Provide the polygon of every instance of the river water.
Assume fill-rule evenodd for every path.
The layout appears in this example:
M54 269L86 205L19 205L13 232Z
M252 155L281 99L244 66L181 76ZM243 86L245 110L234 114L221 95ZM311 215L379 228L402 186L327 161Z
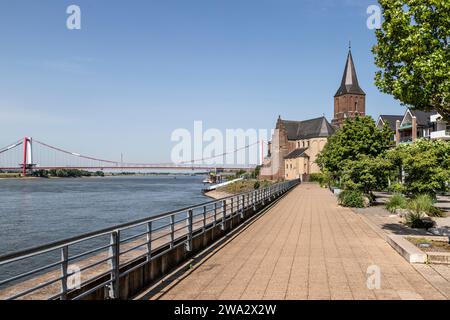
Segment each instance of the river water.
M188 206L204 202L210 200L201 193L203 176L135 176L133 177L116 177L65 179L22 179L14 180L10 179L0 180L0 255L92 231Z

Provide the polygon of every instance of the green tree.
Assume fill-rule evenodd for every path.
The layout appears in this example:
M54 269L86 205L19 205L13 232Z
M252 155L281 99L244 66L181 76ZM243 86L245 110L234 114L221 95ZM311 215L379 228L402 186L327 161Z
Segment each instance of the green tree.
M388 152L386 156L393 164L396 168L395 172L399 181L401 181L401 174L404 173L404 186L407 192L413 194L418 194L425 193L434 195L438 192L449 191L450 173L450 144L443 141L433 141L421 139L413 144L400 146Z
M261 169L261 167L259 164L258 167L257 165L253 171L252 170L251 177L253 179L257 179L259 177Z
M377 43L372 50L375 55L375 63L381 70L376 73L375 83L382 92L390 94L405 105L409 105L416 109L427 111L437 110L446 120L450 120L450 50L449 46L450 40L450 1L446 0L379 0L383 12L384 20L381 29L376 31Z
M105 175L103 171L97 171L96 170L95 175L100 177L104 177Z
M342 129L339 129L334 135L330 137L326 145L316 160L317 163L324 173L330 175L332 180L338 180L342 172L345 162L359 160L361 156L366 156L370 158L375 158L387 150L392 144L391 137L393 132L386 124L381 131L376 126L372 118L367 116L346 120Z
M358 190L366 194L371 195L373 190L384 190L388 185L390 173L393 167L392 163L381 155L377 157L370 157L366 155L362 155L356 160L350 160L344 161L341 170L342 174L341 178L342 184L345 189Z

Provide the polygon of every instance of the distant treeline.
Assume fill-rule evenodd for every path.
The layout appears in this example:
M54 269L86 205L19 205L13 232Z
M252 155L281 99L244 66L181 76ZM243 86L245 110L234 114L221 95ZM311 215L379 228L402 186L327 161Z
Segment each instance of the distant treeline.
M98 171L94 172L82 170L74 169L52 169L50 170L38 170L34 171L30 174L31 176L44 178L53 177L69 178L86 177L97 176L102 177L105 175L103 171Z

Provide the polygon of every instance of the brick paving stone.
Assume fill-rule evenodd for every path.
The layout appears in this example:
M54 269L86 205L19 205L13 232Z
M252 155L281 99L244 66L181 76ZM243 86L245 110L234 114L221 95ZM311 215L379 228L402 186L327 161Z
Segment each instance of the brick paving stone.
M153 299L247 299L251 300L270 299L313 299L317 300L344 299L406 299L410 300L423 299L446 299L450 297L449 271L447 267L412 266L399 255L356 213L349 209L337 206L336 198L328 191L314 184L303 184L295 189L254 222L187 274L150 298ZM373 290L367 288L368 268L374 265L380 267L381 275L381 288Z

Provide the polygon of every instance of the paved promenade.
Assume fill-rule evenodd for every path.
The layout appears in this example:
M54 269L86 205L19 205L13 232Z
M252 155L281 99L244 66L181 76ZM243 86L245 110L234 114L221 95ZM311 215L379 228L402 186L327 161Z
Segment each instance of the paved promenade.
M449 299L445 292L436 288L420 273L397 253L358 215L351 210L337 206L335 197L327 190L313 184L305 184L296 188L272 208L225 244L194 265L192 270L179 274L147 294L145 298L156 299L328 299ZM367 287L367 268L373 264L381 268L381 289L371 291Z

